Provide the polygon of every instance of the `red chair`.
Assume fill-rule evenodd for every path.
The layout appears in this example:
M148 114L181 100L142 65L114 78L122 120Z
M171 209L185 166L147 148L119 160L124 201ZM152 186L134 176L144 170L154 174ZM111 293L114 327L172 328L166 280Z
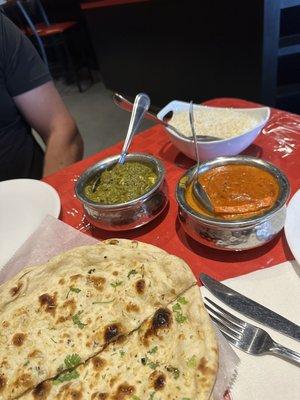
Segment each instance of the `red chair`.
M75 21L68 21L53 23L50 22L44 8L39 0L18 0L16 3L26 21L27 25L25 29L23 29L27 35L35 39L38 45L42 57L49 68L49 63L46 50L52 48L56 54L56 58L60 60L60 64L63 68L66 80L70 79L70 75L74 76L77 85L80 92L83 91L78 70L85 66L87 68L90 82L93 83L93 77L90 68L87 56L82 46L79 46L80 40L76 40L76 48L80 50L81 54L80 55L81 64L77 66L69 46L69 42L70 34L80 33L79 24ZM36 21L38 17L39 15L42 21ZM61 49L63 50L64 58L61 53Z

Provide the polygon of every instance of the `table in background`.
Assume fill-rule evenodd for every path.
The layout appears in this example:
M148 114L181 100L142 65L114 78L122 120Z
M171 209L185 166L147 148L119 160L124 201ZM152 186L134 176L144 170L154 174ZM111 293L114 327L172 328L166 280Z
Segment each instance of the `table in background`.
M195 163L178 151L171 143L165 130L162 126L157 125L138 135L134 139L130 151L151 153L162 160L166 169L166 180L168 185L170 202L168 207L163 214L153 221L143 227L124 232L111 232L99 230L88 223L84 216L81 204L76 198L74 192L74 184L79 176L87 167L104 158L121 152L122 143L117 144L86 159L62 170L44 179L58 191L61 199L62 209L60 219L79 230L100 240L112 237L116 237L140 240L160 247L171 253L183 258L191 267L196 276L202 271L213 275L218 279L224 279L244 274L262 268L269 267L293 258L285 239L283 231L271 242L259 248L240 252L231 252L215 250L201 245L185 235L178 219L178 209L175 197L175 188L180 176ZM291 183L292 195L300 186L300 116L278 110L272 109L270 120L253 145L246 150L244 154L255 156L271 162L281 169L288 177ZM241 107L255 107L259 105L242 100L228 98L211 100L205 103L212 106Z

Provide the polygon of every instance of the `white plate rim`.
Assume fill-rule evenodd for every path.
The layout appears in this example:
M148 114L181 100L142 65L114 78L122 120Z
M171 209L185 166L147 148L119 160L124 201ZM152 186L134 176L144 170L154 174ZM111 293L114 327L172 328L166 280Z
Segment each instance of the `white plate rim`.
M286 222L285 220L284 230L285 236L290 249L296 261L300 264L300 189L298 189L291 198L288 204L287 209ZM298 231L298 235L294 233Z
M0 196L5 193L5 191L10 189L19 184L25 185L27 193L27 188L32 189L38 186L40 191L42 187L42 193L51 200L50 205L48 204L44 211L43 209L40 218L44 213L44 218L48 215L58 218L60 214L61 210L61 203L59 195L55 188L46 182L39 180L32 179L28 178L21 178L19 179L13 179L0 182ZM15 242L16 246L10 246L6 247L5 242L1 244L3 244L2 254L0 266L0 271L11 258L15 252L28 238L34 231L37 227L35 223L26 233L15 238ZM41 217L40 224L43 219ZM35 222L39 221L37 218ZM25 190L22 191L25 193Z

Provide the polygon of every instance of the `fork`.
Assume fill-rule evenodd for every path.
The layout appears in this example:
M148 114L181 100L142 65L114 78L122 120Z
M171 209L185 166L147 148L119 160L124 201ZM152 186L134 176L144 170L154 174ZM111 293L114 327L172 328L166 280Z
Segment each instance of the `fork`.
M300 366L300 354L275 342L268 333L264 330L240 319L225 310L208 298L204 297L205 301L209 303L204 305L213 321L217 324L220 330L224 336L231 344L249 354L256 355L261 355L269 353L274 354L284 359L292 362ZM210 305L214 307L213 309Z

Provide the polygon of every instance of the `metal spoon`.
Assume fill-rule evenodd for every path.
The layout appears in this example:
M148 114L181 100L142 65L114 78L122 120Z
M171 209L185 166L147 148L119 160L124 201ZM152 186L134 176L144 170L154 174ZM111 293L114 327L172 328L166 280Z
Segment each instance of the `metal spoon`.
M118 163L123 164L125 161L126 156L133 137L137 130L145 114L149 108L150 104L150 99L147 94L139 93L136 97L133 105L133 109L130 121L129 126L125 140Z
M197 165L194 173L191 179L191 183L193 186L193 192L195 196L204 206L208 211L213 212L214 212L214 208L209 197L203 187L198 180L198 174L200 163L198 148L197 143L197 139L194 124L193 106L193 102L191 100L190 104L189 113L189 119L191 128L193 135L195 147L196 156L197 160Z
M178 135L183 138L187 140L193 140L193 137L186 136L183 134L176 128L170 124L168 122L170 118L168 113L164 116L163 120L161 120L155 115L148 111L146 112L145 113L145 117L159 124L161 124L172 130ZM133 105L130 101L126 99L121 95L117 93L113 93L113 99L116 105L123 109L127 111L132 111ZM204 142L210 141L221 140L221 139L213 136L203 135L196 135L199 142L203 141ZM173 112L171 112L172 116Z
M132 113L127 133L119 159L117 163L124 164L128 150L134 135L139 127L145 113L149 109L150 103L150 99L147 94L139 93L136 97L132 109ZM90 191L95 192L101 178L101 173L94 182Z

